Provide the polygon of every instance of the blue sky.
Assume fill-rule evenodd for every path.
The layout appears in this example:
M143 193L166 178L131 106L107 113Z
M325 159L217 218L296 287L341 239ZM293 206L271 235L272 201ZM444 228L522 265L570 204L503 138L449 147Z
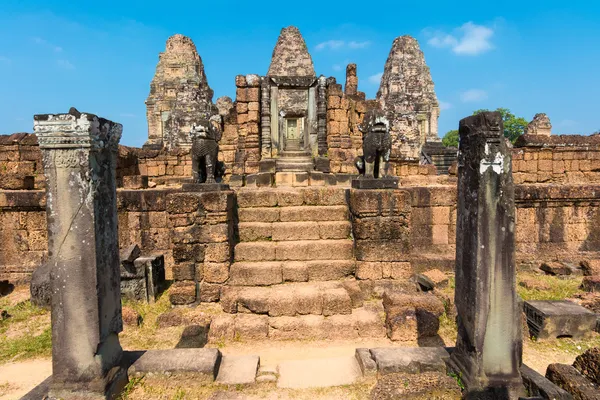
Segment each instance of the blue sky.
M185 1L174 2L136 1L73 2L53 0L26 1L0 0L0 134L32 130L32 115L38 113L66 112L71 105L124 124L123 144L140 147L148 137L144 103L158 58L170 34L181 33L193 39L204 62L207 76L216 98L225 95L235 97L234 79L236 74L266 73L280 29L289 25L297 25L305 37L318 75L333 76L343 83L346 63L358 63L359 89L374 97L379 85L378 79L395 36L410 34L418 39L430 68L441 105L440 134L457 127L460 119L476 109L505 107L529 120L538 112L546 112L552 120L554 133L590 133L600 129L600 1L505 1L501 2L379 1L368 3L351 1L299 2Z

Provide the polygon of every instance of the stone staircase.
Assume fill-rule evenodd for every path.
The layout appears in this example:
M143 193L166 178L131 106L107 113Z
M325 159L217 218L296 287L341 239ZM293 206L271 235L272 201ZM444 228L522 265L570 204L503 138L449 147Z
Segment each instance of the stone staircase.
M360 336L359 331L370 337L385 337L385 331L379 310L365 306L362 292L355 278L356 263L354 259L351 223L345 190L338 188L309 188L259 190L243 189L238 192L238 226L239 242L234 249L234 262L230 268L230 277L221 294L221 304L225 312L234 315L236 323L245 326L242 320L246 318L255 324L262 320L261 332L270 332L269 339L319 339L330 338L333 334L329 328L336 325L339 329L336 334L352 338Z
M276 161L276 171L281 172L306 172L314 170L314 164L310 153L303 149L298 140L294 140L288 139L285 150L281 152L280 156Z

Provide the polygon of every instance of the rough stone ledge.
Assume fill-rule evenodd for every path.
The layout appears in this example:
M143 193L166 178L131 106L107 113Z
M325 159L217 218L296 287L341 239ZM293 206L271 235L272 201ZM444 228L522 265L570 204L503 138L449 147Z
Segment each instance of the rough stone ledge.
M130 356L137 359L133 362L128 371L130 376L140 376L148 374L181 375L188 375L192 376L197 380L204 381L208 383L214 381L217 375L221 362L222 355L218 349L212 349L205 348L201 349L180 349L158 350L149 350L144 352L138 357L130 352Z
M420 347L418 348L380 348L370 349L371 356L375 361L378 370L380 374L400 373L410 373L415 374L425 372L447 372L445 360L449 358L453 348L435 347Z
M579 135L554 135L550 136L532 135L525 134L520 136L514 145L515 148L530 147L559 148L563 147L576 148L595 149L600 148L600 135L593 135L589 136Z
M529 367L527 365L523 364L520 369L524 384L530 396L539 396L544 399L567 400L572 400L573 396L553 383L545 377Z

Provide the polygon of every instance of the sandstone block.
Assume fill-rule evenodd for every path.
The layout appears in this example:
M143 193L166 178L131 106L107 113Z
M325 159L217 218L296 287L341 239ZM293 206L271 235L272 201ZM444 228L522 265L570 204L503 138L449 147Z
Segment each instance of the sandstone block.
M185 281L187 280L192 281L195 279L196 269L196 264L193 262L185 262L183 263L178 263L174 265L172 269L173 277L174 281Z
M414 340L420 338L436 336L439 327L439 318L444 312L444 307L442 302L435 296L426 294L418 294L412 295L385 291L383 298L383 304L386 315L386 325L388 336L391 340Z
M352 259L353 255L353 248L352 241L342 240L320 240L318 241L306 241L278 242L276 249L276 259L281 261L292 260L345 260Z
M169 296L171 304L176 305L185 305L194 303L196 300L196 283L192 281L179 281L174 283L171 287L169 292Z
M279 207L298 206L303 205L304 199L303 192L298 190L290 191L286 191L280 190L282 191L277 191L278 203Z
M333 289L327 290L323 292L323 315L328 316L338 314L352 314L352 302L348 293L345 289L341 288L337 289Z
M272 242L248 242L244 243L239 243L235 248L235 261L272 261L281 258L276 258L276 243Z
M298 287L293 290L293 294L295 298L295 310L297 314L304 315L310 314L319 315L323 313L324 299L320 290L316 288L308 286L301 286L303 287Z
M226 282L229 278L229 263L219 263L205 262L203 269L203 279L208 283L222 283Z
M273 228L272 223L268 222L242 222L244 223L239 223L238 228L239 233L240 241L245 242L261 241L268 240L272 239L272 235Z
M385 326L378 312L361 308L352 310L352 315L358 335L362 338L382 338L386 336L386 331Z
M356 267L356 278L363 280L377 280L383 278L383 263L379 262L357 262Z
M205 248L205 253L204 262L210 262L223 263L231 261L231 251L229 243L208 243Z
M309 270L306 262L287 261L282 263L283 282L307 282L309 279Z
M218 284L209 283L204 281L199 284L199 302L219 302L220 296L222 285Z
M317 222L311 222L287 222L273 223L272 228L272 240L277 241L313 240L319 239L319 226Z
M352 260L336 260L326 261L314 260L312 261L307 261L306 264L308 275L308 280L313 281L325 281L342 279L350 275L354 274L356 267L356 263Z
M324 336L323 325L324 321L324 317L320 315L306 315L298 317L289 317L285 316L274 318L270 318L270 327L269 338L273 340L288 340L311 339L319 339Z
M264 315L242 314L235 315L234 328L234 338L244 340L262 340L268 338L269 328L269 318Z
M574 398L584 400L588 400L599 399L598 390L593 383L580 374L573 366L562 364L550 364L547 369L546 373L546 377L556 385L573 395Z
M586 291L589 292L600 292L600 275L596 275L592 276L585 276L582 283L581 288Z
M230 275L230 284L237 286L257 286L278 284L283 282L282 267L282 263L278 262L236 262L231 266Z
M259 207L273 207L277 206L278 201L278 197L277 192L268 190L263 191L257 190L240 190L237 194L238 205L240 208Z
M352 224L348 221L325 221L318 223L319 231L319 237L322 239L346 239L350 237L352 233Z
M231 315L219 315L213 319L210 326L209 335L209 342L217 342L233 340L234 336L234 326L235 316Z
M246 208L238 210L239 222L275 222L279 220L280 216L280 208Z
M305 221L346 221L348 218L348 211L346 206L300 206L298 207L286 207L281 209L280 216L280 221L284 222Z
M580 373L589 379L597 385L600 385L600 348L592 348L577 357L573 365Z

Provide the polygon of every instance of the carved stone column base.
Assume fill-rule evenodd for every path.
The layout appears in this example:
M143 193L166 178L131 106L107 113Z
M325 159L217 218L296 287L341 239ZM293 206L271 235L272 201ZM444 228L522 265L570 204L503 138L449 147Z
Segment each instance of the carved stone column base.
M48 399L53 400L64 399L62 400L77 399L96 400L117 399L127 384L128 382L127 368L123 366L118 366L111 369L104 379L97 379L85 384L78 383L52 382L48 394Z

